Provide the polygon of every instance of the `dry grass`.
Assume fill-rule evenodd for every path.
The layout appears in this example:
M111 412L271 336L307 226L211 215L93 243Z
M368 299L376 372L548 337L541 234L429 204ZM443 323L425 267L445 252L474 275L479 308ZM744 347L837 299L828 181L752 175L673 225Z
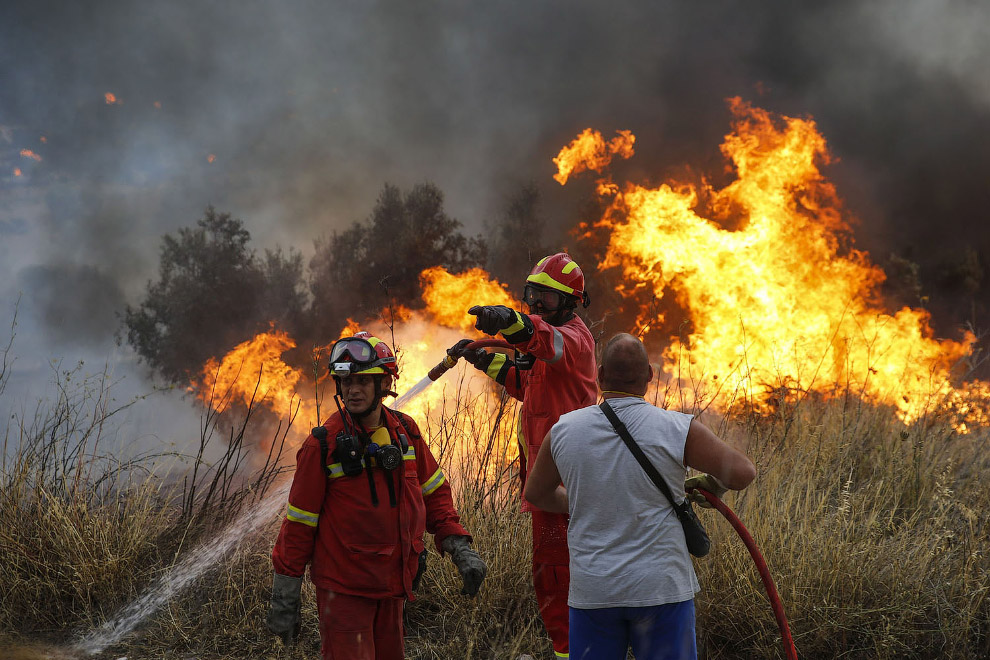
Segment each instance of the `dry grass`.
M803 657L898 658L980 658L990 651L989 602L986 595L990 586L990 492L982 485L990 471L986 429L980 436L958 436L940 419L903 427L890 411L831 403L807 403L789 412L786 423L755 420L744 429L751 439L750 454L758 464L760 476L748 490L726 499L759 543L784 602L796 646ZM700 638L710 657L779 657L775 623L749 556L724 521L708 517L716 545L710 557L697 564L703 591L698 600Z
M725 498L759 543L781 595L801 658L981 658L990 656L990 501L987 429L966 437L955 434L948 418L934 416L904 427L890 411L845 400L803 400L769 415L744 414L708 420L721 432L747 446L760 474L748 491ZM65 386L65 400L7 428L0 486L0 648L23 642L59 644L92 627L132 599L201 538L208 538L240 505L255 501L274 478L270 461L264 480L255 474L228 483L205 510L190 506L189 482L164 479L93 451L112 418L92 405L101 388ZM491 572L476 600L459 596L459 579L449 561L432 552L420 597L407 608L407 656L421 659L552 657L531 592L529 519L518 511L518 480L505 449L513 431L515 405L478 406L464 394L453 398L426 428L432 446L457 487L458 508ZM271 571L269 555L277 520L222 559L189 589L148 619L135 634L102 655L107 658L317 658L318 636L313 593L306 587L303 641L288 651L263 628ZM696 564L703 590L698 597L698 630L702 658L783 658L773 617L752 561L728 524L713 512L701 513L715 544L712 554ZM200 465L200 498L222 469ZM227 473L242 462L228 457Z

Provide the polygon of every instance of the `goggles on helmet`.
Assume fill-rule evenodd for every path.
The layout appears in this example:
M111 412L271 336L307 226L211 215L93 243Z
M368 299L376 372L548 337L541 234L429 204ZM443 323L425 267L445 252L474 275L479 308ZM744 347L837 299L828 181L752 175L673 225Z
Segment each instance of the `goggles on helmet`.
M538 303L548 311L555 311L564 306L564 296L561 292L532 285L527 284L524 289L523 302L531 307Z
M373 346L367 340L355 337L338 340L332 347L329 362L334 376L345 377L353 373L359 373L395 361L395 357L387 357L379 358Z

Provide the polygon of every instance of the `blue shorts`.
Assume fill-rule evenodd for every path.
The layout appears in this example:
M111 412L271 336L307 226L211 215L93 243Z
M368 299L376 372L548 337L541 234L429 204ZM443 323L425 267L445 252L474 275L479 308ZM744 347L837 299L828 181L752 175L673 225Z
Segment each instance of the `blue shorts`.
M683 602L646 607L621 607L594 609L569 608L569 660L625 660L630 645L637 660L695 660L697 656L695 629L695 611L693 599Z

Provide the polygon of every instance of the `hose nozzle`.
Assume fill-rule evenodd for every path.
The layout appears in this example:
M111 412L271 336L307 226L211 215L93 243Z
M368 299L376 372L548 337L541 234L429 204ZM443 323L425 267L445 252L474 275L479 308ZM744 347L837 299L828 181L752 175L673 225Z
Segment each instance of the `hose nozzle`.
M435 381L439 378L457 363L457 358L456 358L448 354L445 358L428 372L428 377L430 381Z

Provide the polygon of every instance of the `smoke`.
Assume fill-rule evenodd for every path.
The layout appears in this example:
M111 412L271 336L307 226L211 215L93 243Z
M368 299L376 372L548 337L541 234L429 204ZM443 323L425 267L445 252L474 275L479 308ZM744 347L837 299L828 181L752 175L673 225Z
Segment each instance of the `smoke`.
M22 269L18 275L18 284L22 289L32 292L30 296L22 299L25 312L32 318L43 321L43 328L51 341L62 344L78 341L85 344L96 344L116 331L115 314L124 305L124 298L117 284L100 270L93 266L57 265L33 265Z
M776 113L815 117L837 160L826 171L858 222L856 240L881 263L892 253L916 262L943 335L978 312L973 291L985 291L990 254L989 189L990 159L990 80L984 70L990 52L990 7L978 2L923 0L825 3L641 2L610 5L598 2L392 2L65 3L9 1L0 10L0 194L0 302L6 315L21 294L21 333L44 338L38 349L47 354L108 353L121 305L138 301L147 280L155 277L161 235L194 223L209 203L244 220L259 248L280 243L311 251L312 239L366 217L385 181L404 189L431 180L447 194L447 210L472 233L482 231L511 191L533 180L543 193L552 227L571 227L585 201L579 184L563 189L552 180L552 155L584 128L631 130L637 137L637 156L622 168L632 177L655 180L685 166L717 174L725 167L716 147L729 128L725 97L739 95ZM969 280L950 268L967 249L970 254ZM42 159L20 156L26 148Z

